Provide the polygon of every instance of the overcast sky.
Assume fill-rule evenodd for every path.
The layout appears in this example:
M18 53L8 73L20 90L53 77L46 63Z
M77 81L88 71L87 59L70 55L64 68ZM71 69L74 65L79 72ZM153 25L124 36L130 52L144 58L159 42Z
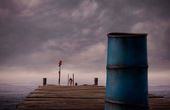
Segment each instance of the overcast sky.
M71 72L84 73L92 73L105 72L107 38L106 33L111 32L137 32L148 33L148 53L150 70L169 71L170 63L170 48L169 50L170 42L169 38L170 32L170 0L0 0L0 71L1 73L10 69L14 69L18 71L33 71L36 73L49 72L56 69L58 65L58 60L63 59L63 69Z

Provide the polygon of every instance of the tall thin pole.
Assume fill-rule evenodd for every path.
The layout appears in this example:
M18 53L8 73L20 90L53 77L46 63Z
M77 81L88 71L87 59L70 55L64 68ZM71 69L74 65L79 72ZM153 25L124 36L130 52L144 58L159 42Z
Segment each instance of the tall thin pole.
M59 74L58 84L60 85L60 81L61 73L61 66L59 66L59 70L58 74Z
M60 85L61 72L61 68L62 62L60 59L59 64L59 68L58 75L59 73L58 85Z

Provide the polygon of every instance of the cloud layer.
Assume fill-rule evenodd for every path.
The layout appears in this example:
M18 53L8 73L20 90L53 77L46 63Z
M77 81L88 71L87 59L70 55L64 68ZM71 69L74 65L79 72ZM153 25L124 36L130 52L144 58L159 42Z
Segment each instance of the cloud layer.
M1 71L7 68L16 68L35 71L38 73L40 71L49 71L57 67L58 60L62 59L64 63L64 68L71 71L82 73L104 72L105 70L107 37L106 36L106 32L141 32L148 33L148 50L149 62L151 70L160 70L169 69L170 61L170 52L169 47L170 41L168 37L170 33L170 14L167 13L170 9L169 4L169 0L142 0L144 1L136 0L70 0L31 0L1 0L0 9L0 71Z

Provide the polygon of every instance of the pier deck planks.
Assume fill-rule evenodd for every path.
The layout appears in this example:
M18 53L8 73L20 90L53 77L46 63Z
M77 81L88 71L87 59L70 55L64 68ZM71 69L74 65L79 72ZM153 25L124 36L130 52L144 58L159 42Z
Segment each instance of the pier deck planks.
M28 95L23 102L17 105L17 110L104 110L104 103L105 91L105 87L101 86L60 86L52 85L48 85L46 86L40 86ZM152 96L150 96L149 101L150 109L148 110L170 110L170 101L167 100L162 97Z

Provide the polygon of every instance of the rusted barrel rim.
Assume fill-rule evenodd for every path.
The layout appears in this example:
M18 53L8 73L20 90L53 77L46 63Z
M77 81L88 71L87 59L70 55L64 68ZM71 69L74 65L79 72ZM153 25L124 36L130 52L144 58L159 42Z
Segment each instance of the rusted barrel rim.
M147 35L147 33L129 33L115 32L110 32L112 33L108 33L107 36L110 37L146 37Z

